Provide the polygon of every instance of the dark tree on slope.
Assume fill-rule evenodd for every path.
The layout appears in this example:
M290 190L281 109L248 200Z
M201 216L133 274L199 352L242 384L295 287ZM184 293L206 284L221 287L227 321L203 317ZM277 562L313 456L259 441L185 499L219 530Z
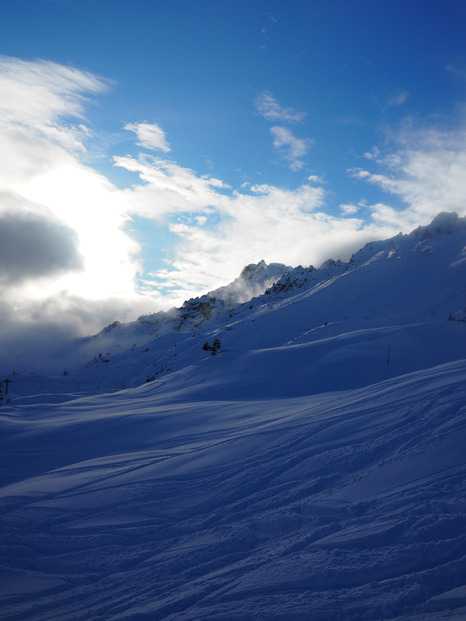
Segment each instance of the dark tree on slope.
M219 339L215 338L211 346L208 342L207 342L203 344L202 349L206 351L210 351L211 355L215 355L220 349L221 347L221 343Z

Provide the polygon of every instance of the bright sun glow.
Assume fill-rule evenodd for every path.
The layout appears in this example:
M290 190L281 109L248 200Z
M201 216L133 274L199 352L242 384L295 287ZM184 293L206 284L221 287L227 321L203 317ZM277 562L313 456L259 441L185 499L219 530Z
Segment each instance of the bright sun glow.
M69 226L78 234L78 249L84 260L83 271L65 275L43 288L40 293L44 296L60 291L63 287L74 294L87 298L102 299L115 295L130 296L136 294L136 277L140 267L137 260L139 245L124 231L130 217L126 213L125 201L121 192L100 175L77 163L66 165L60 165L52 171L13 189L30 201L47 206L56 218Z

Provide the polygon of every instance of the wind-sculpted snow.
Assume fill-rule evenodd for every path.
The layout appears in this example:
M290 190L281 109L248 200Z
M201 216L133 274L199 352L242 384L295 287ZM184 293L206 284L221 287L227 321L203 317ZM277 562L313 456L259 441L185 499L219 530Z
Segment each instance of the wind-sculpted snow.
M0 583L2 620L187 619L462 619L466 613L466 456L466 360L399 377L358 390L287 399L224 400L187 402L178 393L160 392L152 383L135 390L71 401L67 404L24 406L1 411L1 453L3 486L0 491L1 557Z

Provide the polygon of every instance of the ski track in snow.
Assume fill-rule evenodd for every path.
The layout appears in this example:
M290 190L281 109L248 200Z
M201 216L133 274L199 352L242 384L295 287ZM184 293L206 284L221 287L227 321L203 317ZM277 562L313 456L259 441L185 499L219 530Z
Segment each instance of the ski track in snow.
M160 404L152 387L47 406L19 406L2 412L2 468L8 471L9 484L0 489L1 559L0 583L2 620L167 619L462 619L466 613L466 451L466 361L444 365L352 391L288 399L171 403L168 395ZM35 446L31 475L24 478L26 450ZM70 437L74 435L81 449L73 455Z

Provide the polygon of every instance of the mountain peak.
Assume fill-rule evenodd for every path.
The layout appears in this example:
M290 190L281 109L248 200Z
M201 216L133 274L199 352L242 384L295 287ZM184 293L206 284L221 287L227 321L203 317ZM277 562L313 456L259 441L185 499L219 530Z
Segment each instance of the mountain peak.
M263 259L256 264L253 263L248 265L243 268L240 274L240 278L247 279L251 279L256 275L266 270L268 266L266 262Z
M242 303L247 301L264 293L264 291L270 287L293 268L280 263L273 263L267 264L263 259L256 264L250 264L244 267L239 276L231 283L208 293L208 296L217 298L229 303Z
M466 217L459 217L456 212L441 212L433 219L429 225L425 226L420 226L412 232L414 235L423 239L426 239L437 234L453 234L453 233L466 228Z

